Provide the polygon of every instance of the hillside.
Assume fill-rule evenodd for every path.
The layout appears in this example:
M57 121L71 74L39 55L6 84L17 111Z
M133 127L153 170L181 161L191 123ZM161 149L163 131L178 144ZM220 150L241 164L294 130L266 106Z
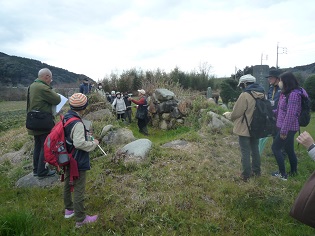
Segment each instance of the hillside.
M85 78L91 79L85 75L79 74L74 73L67 70L49 65L36 60L15 56L11 56L0 52L0 86L17 87L24 87L30 85L34 80L37 76L38 71L42 68L47 67L52 71L55 85L62 84L78 84Z

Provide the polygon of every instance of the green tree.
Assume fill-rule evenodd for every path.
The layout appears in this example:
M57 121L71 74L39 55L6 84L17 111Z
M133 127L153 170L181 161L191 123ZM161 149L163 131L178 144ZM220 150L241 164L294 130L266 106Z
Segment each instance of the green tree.
M305 80L304 84L304 88L307 92L311 101L311 110L314 111L315 111L315 88L314 90L315 86L315 75L313 75L309 77Z
M222 82L220 86L221 88L220 97L221 95L222 102L225 104L229 104L227 103L232 102L236 101L240 93L240 91L237 87L238 82L233 79L227 79Z

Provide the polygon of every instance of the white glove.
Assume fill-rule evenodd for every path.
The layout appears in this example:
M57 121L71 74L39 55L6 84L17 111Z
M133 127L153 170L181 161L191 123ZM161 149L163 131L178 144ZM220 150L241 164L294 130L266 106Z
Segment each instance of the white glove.
M228 119L230 120L231 118L231 112L226 112L222 114L224 115L223 116Z

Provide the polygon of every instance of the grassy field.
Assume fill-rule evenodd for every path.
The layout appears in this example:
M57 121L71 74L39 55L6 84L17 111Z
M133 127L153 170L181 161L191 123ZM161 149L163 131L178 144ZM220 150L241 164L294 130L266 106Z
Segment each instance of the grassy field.
M154 143L147 161L141 164L127 164L111 161L115 148L100 144L109 155L104 158L98 149L91 153L92 168L89 172L86 193L86 213L91 214L99 214L99 222L79 229L74 228L75 223L73 219L63 219L62 185L51 188L31 188L21 189L15 188L15 182L31 171L24 167L31 164L30 159L13 165L7 161L0 164L0 235L130 235L242 235L265 236L300 235L307 236L315 235L315 230L292 219L288 214L293 203L302 186L315 168L315 163L308 156L304 148L296 146L299 163L298 168L299 175L285 182L270 175L277 167L274 157L270 156L270 139L262 156L262 176L245 183L238 179L241 165L237 137L232 134L231 127L221 130L212 130L204 126L195 128L183 127L169 131L155 130L149 127L150 136L146 137ZM33 140L26 133L23 120L26 114L21 111L26 108L24 103L19 104L0 102L0 116L11 121L11 112L19 112L15 118L18 124L2 130L0 138L1 154L18 150L23 144ZM174 149L163 149L160 145L176 139L188 140L189 144L188 148ZM147 138L138 133L135 121L129 127L137 138ZM315 137L314 113L311 123L307 129ZM100 133L105 123L95 122L95 133Z

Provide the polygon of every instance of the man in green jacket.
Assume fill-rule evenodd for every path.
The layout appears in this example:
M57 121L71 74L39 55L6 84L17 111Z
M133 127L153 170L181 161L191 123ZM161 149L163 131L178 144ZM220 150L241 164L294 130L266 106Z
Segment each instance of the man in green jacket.
M52 73L48 68L44 68L38 71L38 78L30 85L29 90L29 105L27 111L33 110L52 113L52 106L60 103L61 99L59 95L54 91L50 85L52 81ZM28 134L34 136L34 140L35 142L34 146L33 159L33 175L41 179L42 178L49 177L55 175L56 171L45 168L44 153L44 142L50 131L37 131L28 129Z

